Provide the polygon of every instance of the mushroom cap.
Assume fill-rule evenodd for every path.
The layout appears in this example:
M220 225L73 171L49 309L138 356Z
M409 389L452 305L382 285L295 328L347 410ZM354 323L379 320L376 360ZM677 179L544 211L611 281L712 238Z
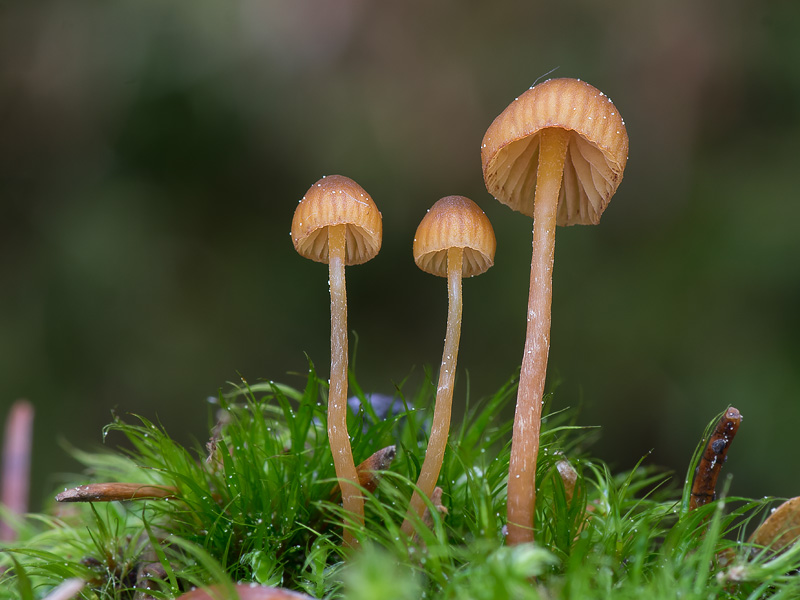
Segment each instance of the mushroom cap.
M416 265L424 271L438 276L447 277L447 249L459 247L463 249L462 277L469 277L483 273L493 265L496 246L496 241L492 226L484 212L471 200L462 196L447 196L437 201L428 211L417 228L413 245L413 254Z
M324 176L311 186L296 208L292 222L291 235L295 250L304 257L319 262L328 263L328 227L335 225L346 225L346 241L345 264L349 266L363 263L373 258L380 249L382 238L382 223L381 214L369 194L358 184L350 178L339 175Z
M239 599L240 600L312 600L311 597L301 593L292 591L287 589L253 584L240 584L232 585ZM210 588L197 588L181 595L175 600L233 600L233 596L227 593L227 589L222 586L213 586Z
M621 181L628 154L628 138L624 122L609 98L590 84L579 80L563 78L548 80L529 89L511 103L492 123L484 136L481 149L483 173L487 189L497 199L517 211L532 217L537 175L540 133L544 128L562 128L570 132L557 213L557 225L597 224Z

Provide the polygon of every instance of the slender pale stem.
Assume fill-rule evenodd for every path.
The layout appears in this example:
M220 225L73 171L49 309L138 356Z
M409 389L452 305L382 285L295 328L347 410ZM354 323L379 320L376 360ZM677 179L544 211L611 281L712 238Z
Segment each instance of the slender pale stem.
M535 483L543 397L548 357L551 316L552 276L557 208L569 133L560 128L546 128L541 133L534 211L533 243L526 340L520 375L519 387L513 428L507 496L508 522L508 544L513 545L534 540Z
M425 457L417 483L418 491L413 492L407 514L401 529L407 536L413 532L412 513L421 519L425 509L424 497L430 498L438 480L447 443L450 425L452 401L460 335L462 312L462 302L461 285L463 248L449 248L447 259L448 287L449 302L446 334L435 403L431 431Z
M328 238L329 254L329 271L331 302L331 366L328 405L328 435L336 473L342 493L342 504L344 511L350 512L355 526L364 525L363 498L357 486L358 476L353 457L347 427L348 348L347 321L347 307L345 277L345 225L337 225L329 228ZM344 544L351 547L357 546L357 540L349 527L344 527Z

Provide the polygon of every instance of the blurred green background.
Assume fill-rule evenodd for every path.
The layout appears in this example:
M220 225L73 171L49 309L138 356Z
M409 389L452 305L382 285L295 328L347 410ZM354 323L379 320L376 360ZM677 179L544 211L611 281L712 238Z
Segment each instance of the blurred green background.
M37 408L33 506L41 505L65 472L79 469L58 442L95 448L112 409L158 418L176 438L189 443L206 438L210 397L227 381L273 379L302 387L306 352L327 375L329 322L326 269L297 256L288 235L295 203L321 175L339 173L354 178L372 195L384 218L384 246L376 260L348 271L350 327L359 333L356 372L365 391L392 393L396 381L418 382L425 366L439 367L446 312L446 282L417 270L410 255L414 232L427 207L442 195L463 194L479 203L492 221L498 238L496 265L464 286L465 309L455 403L463 405L467 371L473 398L490 394L515 372L522 357L532 224L490 197L483 186L479 147L485 129L511 100L545 74L583 78L610 95L627 122L631 150L624 180L599 226L563 228L557 233L550 374L561 380L555 406L580 406L580 424L603 426L595 454L624 469L652 449L649 462L675 469L680 480L704 425L731 403L745 416L725 471L734 474L732 494L799 495L797 428L800 416L800 201L796 179L800 162L800 2L784 0L497 2L262 1L39 1L0 2L0 416L17 397L30 398Z

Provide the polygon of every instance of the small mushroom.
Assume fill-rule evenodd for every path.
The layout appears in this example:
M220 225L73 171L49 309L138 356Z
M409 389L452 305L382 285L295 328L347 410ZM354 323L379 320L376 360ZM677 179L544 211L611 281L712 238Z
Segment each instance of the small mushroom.
M448 279L448 293L449 303L446 334L430 435L425 457L417 483L420 493L413 492L407 515L402 526L403 532L410 536L414 527L409 517L414 514L421 518L426 507L423 497L431 498L440 473L448 437L462 314L461 280L484 272L493 265L496 241L492 226L483 211L471 200L462 196L448 196L437 201L429 210L418 227L413 244L413 253L416 264L424 271Z
M354 462L347 427L348 348L345 267L363 263L374 257L380 249L382 237L382 224L381 215L369 194L353 180L339 175L325 176L310 187L297 207L292 221L291 236L295 248L303 257L329 265L329 280L331 300L331 365L328 407L328 434L336 473L342 492L343 509L351 513L357 525L363 525L364 514L363 499L357 486L358 476ZM358 543L351 531L345 527L344 544L353 548Z
M507 107L493 122L484 136L481 150L484 179L488 190L496 199L533 219L533 244L526 337L513 430L508 485L508 543L513 544L532 541L535 500L535 479L543 395L549 346L551 317L552 274L556 225L596 224L620 183L628 154L628 139L623 120L609 98L588 83L572 79L552 79L530 88Z

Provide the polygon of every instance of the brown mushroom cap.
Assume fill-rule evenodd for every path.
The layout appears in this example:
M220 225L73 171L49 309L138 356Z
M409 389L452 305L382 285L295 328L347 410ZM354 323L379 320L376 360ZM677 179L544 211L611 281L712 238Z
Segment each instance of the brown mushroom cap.
M437 201L428 211L420 223L416 232L413 245L414 262L424 271L442 277L447 277L447 249L458 247L463 248L462 277L469 277L483 273L493 265L496 246L496 241L492 226L483 211L471 200L462 196L447 196Z
M291 235L295 250L304 257L319 262L328 263L328 242L327 227L335 225L346 225L346 249L345 264L349 266L363 263L373 258L380 249L382 238L382 224L381 215L371 197L361 186L351 179L340 175L330 175L320 179L307 191L297 207L292 222Z
M540 133L543 128L558 127L571 132L564 168L563 183L560 191L557 218L557 225L597 224L622 178L628 155L628 137L623 120L609 98L590 84L574 79L552 79L530 88L509 105L493 122L484 136L481 150L483 171L487 189L495 198L517 211L533 217L534 191L536 186Z

